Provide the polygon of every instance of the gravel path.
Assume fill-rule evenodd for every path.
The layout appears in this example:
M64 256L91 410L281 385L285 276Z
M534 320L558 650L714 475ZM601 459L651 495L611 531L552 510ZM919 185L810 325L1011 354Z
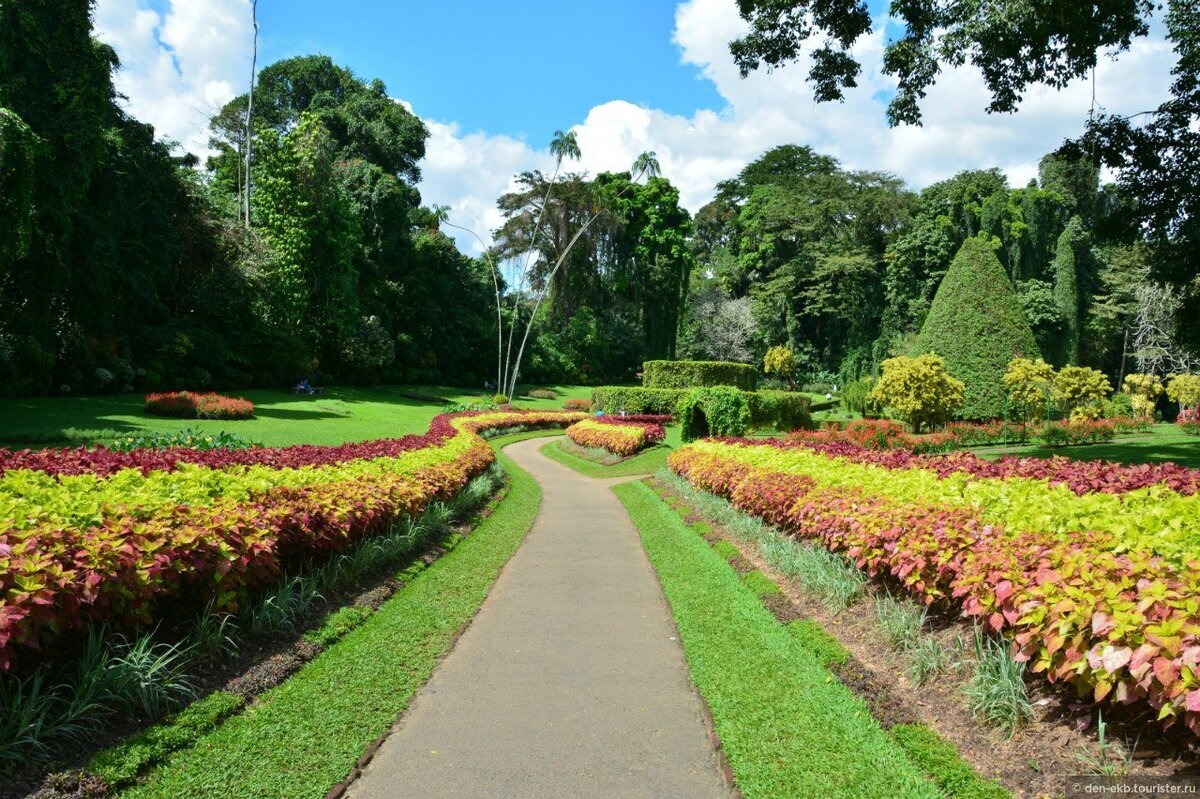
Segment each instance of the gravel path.
M587 478L539 454L544 438L512 444L505 452L538 480L544 492L543 504L529 536L501 574L477 616L347 794L352 799L463 797L684 797L691 799L731 796L718 767L699 698L694 692L669 610L628 515L608 487L614 482Z

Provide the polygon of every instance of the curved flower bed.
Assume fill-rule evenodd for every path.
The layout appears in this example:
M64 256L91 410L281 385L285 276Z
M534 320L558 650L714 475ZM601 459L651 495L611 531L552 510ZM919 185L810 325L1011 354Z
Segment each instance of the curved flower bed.
M655 443L662 441L665 437L665 431L661 423L654 421L642 421L643 417L599 417L583 420L567 428L566 434L573 442L582 447L601 448L618 455L628 457ZM662 417L648 417L657 419Z
M212 599L218 608L232 608L246 591L274 579L289 561L338 551L357 539L379 533L399 518L420 513L430 501L450 498L495 460L479 431L509 427L560 427L580 420L580 413L506 411L438 416L426 435L343 447L306 447L228 452L226 465L161 461L157 452L128 453L169 467L162 472L138 468L71 475L9 470L0 485L0 668L8 668L17 652L43 648L65 631L99 620L121 625L151 621L156 605L169 597L200 606Z
M1068 682L1097 702L1146 703L1168 724L1180 720L1200 734L1200 561L1180 566L1143 551L1128 551L1114 535L1097 531L1062 533L1028 528L1009 529L986 522L979 507L916 496L904 499L881 490L878 482L829 481L826 477L856 464L800 448L782 448L730 441L704 441L671 453L668 466L697 487L729 499L734 505L791 533L847 555L872 576L891 575L926 603L945 600L1012 639L1017 656L1053 682Z

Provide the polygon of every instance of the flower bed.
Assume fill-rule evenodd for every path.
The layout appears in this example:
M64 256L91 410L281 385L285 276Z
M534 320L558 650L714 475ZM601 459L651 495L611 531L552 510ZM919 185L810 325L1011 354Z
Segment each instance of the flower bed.
M566 431L567 436L579 446L604 449L615 454L628 457L655 443L662 441L665 437L665 431L661 423L654 421L644 421L643 419L661 419L657 416L635 417L602 417L587 419L572 425Z
M233 398L214 393L197 393L182 391L177 392L150 394L145 397L145 411L150 414L178 418L192 418L222 420L242 420L252 418L254 414L254 404L243 398Z
M1200 409L1192 408L1186 408L1181 411L1177 417L1176 423L1185 434L1200 436Z
M167 598L198 606L212 600L217 608L232 608L246 591L274 579L288 562L338 551L357 539L379 533L399 518L420 513L431 500L448 499L495 460L491 449L477 433L489 428L563 426L580 420L580 414L508 411L436 417L427 435L338 447L299 447L226 452L229 460L205 465L161 461L162 452L109 453L107 457L142 457L172 466L165 471L137 469L70 476L10 469L0 482L0 668L7 668L19 652L44 648L66 630L108 620L119 626L152 621L157 605ZM214 457L220 452L195 452L195 456Z
M810 539L850 557L872 576L889 575L925 602L946 601L1012 639L1017 656L1053 682L1068 682L1097 702L1146 703L1167 723L1182 720L1194 733L1200 730L1200 561L1181 565L1128 546L1112 533L1074 530L1068 534L1031 527L1008 528L988 521L981 507L918 494L906 498L886 492L881 481L828 481L828 473L862 466L812 450L710 441L681 448L669 456L669 467L697 487L729 499L734 505L800 538Z

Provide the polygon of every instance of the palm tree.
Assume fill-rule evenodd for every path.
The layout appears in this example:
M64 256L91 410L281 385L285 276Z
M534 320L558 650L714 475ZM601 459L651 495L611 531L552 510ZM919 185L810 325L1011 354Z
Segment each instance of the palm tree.
M540 306L547 295L554 278L575 244L602 213L602 209L598 209L574 235L556 261L547 278L544 286L536 301L523 335L515 363L511 363L511 340L515 319L510 329L510 346L509 350L510 362L506 394L511 397L515 389L517 375L524 351ZM630 183L624 187L613 198L620 198L643 174L652 179L661 175L661 168L656 155L653 151L645 151L638 156L632 167ZM547 205L544 201L542 208L543 214Z
M439 225L445 225L472 234L482 247L483 257L490 267L494 286L498 329L497 374L496 391L500 391L503 368L503 330L501 296L499 281L499 271L492 256L491 250L474 230L449 222L449 206L434 205L432 209L435 221Z
M556 157L556 167L551 177L537 218L532 228L524 262L519 273L520 281L516 288L518 296L523 289L523 280L529 269L529 261L536 249L536 239L542 223L552 190L564 158L579 160L582 154L574 130L564 131L556 130L549 147L550 152ZM515 371L511 374L506 370L511 363L512 354L513 334L518 322L519 306L514 300L507 350L505 378L497 384L497 390L511 397L515 390L516 376ZM500 387L511 385L506 392Z

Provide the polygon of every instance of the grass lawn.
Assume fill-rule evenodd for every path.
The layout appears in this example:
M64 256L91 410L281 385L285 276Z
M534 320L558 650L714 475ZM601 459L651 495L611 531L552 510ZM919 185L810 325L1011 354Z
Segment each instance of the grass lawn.
M746 798L820 797L827 799L941 799L945 796L878 725L863 702L842 685L761 603L725 561L644 483L628 483L614 488L635 522L677 622L692 678L711 710L718 735L742 793Z
M1188 467L1200 468L1200 437L1184 435L1175 424L1157 424L1149 433L1120 436L1110 443L1058 448L1030 445L997 446L976 448L969 450L985 458L996 459L1004 455L1043 457L1058 455L1080 460L1103 460L1125 463L1158 463L1172 461Z
M242 714L234 716L190 748L176 753L142 784L121 795L139 797L209 797L318 799L347 775L368 746L396 720L451 645L459 628L475 614L503 565L517 549L536 516L542 495L536 482L501 453L500 459L513 482L508 496L473 533L389 600L368 620ZM496 439L495 446L531 436L525 435Z
M120 436L194 429L209 432L229 431L270 447L303 443L329 445L425 432L432 418L445 406L437 398L459 403L482 396L482 392L459 388L422 386L387 386L367 388L327 388L317 397L297 397L289 391L259 390L226 392L255 402L255 418L243 421L182 420L151 416L142 411L143 394L0 400L0 446L33 447L101 444ZM553 387L559 396L555 400L518 398L516 406L541 409L560 409L568 398L591 398L591 387Z

